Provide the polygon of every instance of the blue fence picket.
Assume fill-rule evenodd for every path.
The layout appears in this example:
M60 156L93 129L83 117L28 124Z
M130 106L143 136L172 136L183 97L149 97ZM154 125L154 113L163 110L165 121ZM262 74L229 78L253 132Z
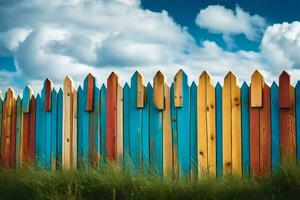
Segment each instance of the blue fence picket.
M56 156L57 161L56 164L58 169L61 169L62 165L62 143L63 125L63 93L62 89L59 89L59 91L57 95L57 153L56 151L57 157Z
M149 82L146 88L146 95L147 95L145 104L143 109L142 118L142 153L143 165L144 173L148 173L150 168L150 128L149 124L150 116L150 106L152 99L152 87L150 83Z
M51 168L51 111L46 111L45 108L46 95L45 92L46 90L44 86L42 95L42 99L43 105L42 103L43 115L45 116L44 121L44 134L43 141L44 146L43 159L44 168L49 169ZM51 96L50 97L51 99Z
M197 179L198 175L198 148L197 125L197 114L196 110L197 106L197 86L194 81L191 86L190 97L190 107L193 112L192 111L190 112L191 118L190 116L191 130L191 176L193 179Z
M54 88L51 94L51 107L52 105L51 112L51 167L52 169L56 169L56 159L57 141L57 93L55 89Z
M244 176L249 176L250 172L250 133L249 114L249 88L246 82L245 81L242 85L241 90L241 117L242 141L242 171Z
M129 166L130 162L129 158L130 146L130 88L127 82L124 86L123 91L123 125L124 123L123 132L124 130L123 137L123 148L124 156L123 154L124 160L124 164L127 168Z
M90 154L89 145L89 139L90 129L89 125L90 119L90 114L85 109L87 102L88 84L88 79L87 77L84 81L83 92L83 109L84 109L82 113L82 128L83 126L82 133L82 161L83 167L87 167L89 164L89 158Z
M173 170L173 174L174 178L178 178L178 140L177 123L177 111L175 107L174 96L174 85L172 82L170 89L170 93L171 101L170 99L171 109L171 118L172 136L172 147L173 153L172 158Z
M272 156L271 154L272 160L272 172L277 172L280 167L280 132L279 113L279 108L278 89L279 91L277 84L274 82L273 81L271 88L271 93L270 91L271 99L271 146L271 150Z
M100 93L100 113L100 133L100 144L101 158L101 163L105 163L106 161L106 103L107 93L106 95L107 90L104 84L101 86Z
M84 108L85 108L83 104L83 91L81 86L79 86L77 92L77 96L78 100L77 101L77 109L78 115L77 120L78 124L77 131L77 159L78 167L81 168L83 164L82 162L83 158L82 156L83 142L83 124L82 126L83 121L82 117L83 117Z
M295 116L296 114L296 157L299 162L300 158L300 81L298 81L295 88L295 101L296 106L295 108L296 112Z
M36 126L35 149L35 162L37 167L40 168L42 167L42 162L41 157L43 149L42 134L42 109L41 111L42 102L40 94L38 94L36 100Z
M217 176L221 176L222 175L223 167L222 148L223 150L222 143L222 102L222 87L219 82L218 82L215 88L216 107L216 166Z
M15 160L16 166L17 168L21 167L20 155L21 143L21 138L22 120L22 100L20 96L18 96L17 101L17 106L16 129L16 153ZM0 122L2 121L1 116L2 118L2 107L0 109ZM2 106L2 101L0 99L0 106ZM0 128L1 130L1 126L0 124ZM1 139L1 134L0 137Z
M101 112L100 111L100 89L98 88L96 83L95 83L94 92L94 100L93 98L94 107L92 113L94 121L93 120L94 132L93 131L94 136L92 137L94 140L94 150L95 158L94 163L97 167L99 163L100 165L100 138L101 140L100 133L100 116ZM94 81L96 82L96 80Z
M133 76L131 78L130 99L130 157L132 164L133 169L141 169L142 165L141 158L142 158L141 143L142 121L142 110L141 108L137 108L137 93L138 87L137 89L138 77L138 72L135 72Z
M161 176L162 176L163 166L163 157L162 159L163 152L162 145L162 141L163 135L162 137L163 132L162 119L162 111L158 110L154 104L153 100L151 98L150 107L150 165L154 172Z
M190 154L190 137L191 139L190 132L190 89L188 85L187 75L182 71L182 103L182 107L175 108L177 109L177 121L178 143L178 152L179 174L179 178L185 178L189 177L191 167Z

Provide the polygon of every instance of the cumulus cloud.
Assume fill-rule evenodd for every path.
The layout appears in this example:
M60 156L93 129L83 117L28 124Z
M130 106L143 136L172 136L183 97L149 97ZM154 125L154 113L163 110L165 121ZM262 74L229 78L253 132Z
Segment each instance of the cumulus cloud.
M57 85L61 85L66 75L72 75L76 86L81 83L89 71L97 77L99 83L105 83L110 71L115 71L121 75L121 82L129 81L135 70L139 70L145 77L145 81L151 81L157 70L163 70L170 83L178 69L183 68L192 79L196 81L202 70L208 70L214 77L214 82L222 79L229 70L234 71L243 80L249 79L250 75L257 67L269 77L273 75L268 73L268 60L261 56L269 54L262 45L262 52L246 51L241 50L234 52L225 50L212 41L204 41L198 46L186 28L179 25L170 17L166 11L156 12L142 9L139 0L69 0L65 1L59 0L46 0L42 2L37 0L24 0L20 1L5 1L0 3L0 48L4 49L13 56L17 72L6 72L0 69L1 89L6 90L8 86L23 88L27 84L31 84L36 91L40 89L46 77L52 78ZM226 35L243 34L252 39L258 36L246 25L242 25L248 28L227 30ZM251 16L237 7L234 17L238 16L249 20L253 23L260 24L260 16Z
M226 42L231 44L233 39L229 36L240 34L244 34L248 40L257 40L261 35L266 27L266 23L264 19L258 15L251 15L238 6L236 6L235 11L228 9L223 6L219 5L211 5L206 8L201 10L198 14L195 21L198 26L205 29L213 33L218 33L223 34L223 38Z
M281 71L282 68L289 69L300 69L300 22L296 21L292 23L275 24L268 27L263 37L261 45L261 50L263 55L267 60L270 65L274 71Z

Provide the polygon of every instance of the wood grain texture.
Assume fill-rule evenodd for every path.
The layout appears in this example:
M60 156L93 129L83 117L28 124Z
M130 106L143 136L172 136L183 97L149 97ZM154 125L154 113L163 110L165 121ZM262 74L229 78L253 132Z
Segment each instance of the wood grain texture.
M21 141L22 123L22 100L20 96L18 96L17 99L17 113L16 130L16 168L20 168L21 166L21 162L20 158L21 152ZM0 124L2 124L2 118L1 120L2 114L2 100L0 100Z
M33 94L33 92L30 86L28 86L23 90L22 105L21 111L22 109L22 113L28 113L29 111L30 104L30 100Z
M100 98L101 102L100 103L100 108L101 114L100 112L101 117L99 118L101 118L100 122L101 126L100 131L101 132L100 141L101 159L101 163L105 163L106 161L106 151L107 153L106 146L106 112L107 106L106 108L107 102L107 90L104 84L101 86L100 93Z
M280 108L290 108L292 99L291 101L290 86L290 75L285 71L283 71L279 77L279 96L280 96L279 100L279 104Z
M93 111L93 105L94 93L95 83L95 79L94 77L90 72L86 78L87 82L87 94L86 99L87 97L86 104L86 111L90 112Z
M83 102L84 102L83 98L84 98L83 90L81 86L79 86L77 90L77 115L78 113L77 121L77 167L82 169L83 165L83 127L83 114L85 111L85 107Z
M123 117L124 123L124 127L123 125L124 130L123 135L123 152L124 162L124 166L126 169L130 169L130 159L129 155L130 147L130 88L127 82L124 86L123 89L123 113L124 119Z
M52 106L51 107L51 103L52 95L51 95L53 87L53 83L52 80L51 80L47 78L44 83L45 93L45 111L50 111Z
M116 153L117 162L120 164L122 164L123 156L123 89L121 85L119 84L118 83L117 90L117 130Z
M51 95L51 132L51 156L50 154L51 160L51 168L52 170L56 170L57 166L57 157L56 159L57 153L56 155L57 149L57 107L58 109L57 102L57 93L55 89L53 89Z
M182 76L183 72L184 71L180 70L176 73L174 80L174 99L175 107L182 107L182 103L183 99L182 94L183 90L182 85L182 81L183 77Z
M143 159L142 164L143 170L145 174L148 174L150 170L150 123L149 125L150 117L150 107L152 99L152 87L150 83L149 82L146 88L145 86L146 95L145 93L146 99L145 97L146 101L142 112L142 161Z
M165 97L164 93L165 87L165 78L163 74L159 71L158 71L154 77L153 82L153 100L154 104L158 110L163 110L165 106Z
M67 76L64 82L64 88L63 109L63 133L62 154L62 169L67 170L71 169L71 155L72 147L71 143L72 135L72 111L73 107L72 106L73 86L73 82L71 78L72 77Z
M78 135L78 126L77 128L78 120L78 103L77 92L73 87L72 98L72 129L71 146L71 164L70 164L72 169L77 169L77 155L78 157L77 149L78 145L77 147L78 141L77 143Z
M57 169L62 169L62 152L63 134L63 90L60 88L57 95L57 131L57 165L56 163Z
M170 88L171 102L170 100L171 106L171 117L172 135L172 144L173 148L172 152L173 152L172 158L173 162L173 176L176 180L177 179L179 175L178 172L178 139L177 122L177 111L175 107L174 88L174 84L172 83Z
M172 139L171 120L170 101L170 89L168 85L166 84L165 83L164 90L164 96L165 108L163 111L163 158L163 173L164 177L171 177L172 169L172 156L169 155L172 155Z
M106 140L107 152L107 157L109 161L116 161L116 147L117 143L116 139L117 135L117 93L118 81L118 77L113 71L109 77L107 81L107 119L106 123L107 129L107 136Z
M300 81L297 81L297 83L295 89L295 113L296 123L295 121L296 127L296 156L297 160L300 160Z
M11 133L10 140L11 138L10 147L10 168L14 169L15 167L15 159L16 151L15 153L16 147L16 131L17 109L17 103L15 98L13 98L12 104L11 127Z
M43 106L41 101L41 97L40 94L38 94L36 100L36 135L35 140L36 138L35 147L35 156L34 154L35 160L35 164L37 168L40 168L42 166L41 162L42 144L42 131L41 127L42 117L41 107Z
M100 125L101 127L100 120L100 91L98 87L96 85L98 84L95 84L94 93L94 107L92 112L90 112L90 158L92 166L96 169L99 167L100 161Z
M251 107L262 107L263 103L263 99L262 90L264 83L264 81L262 75L257 70L252 74L251 79L251 97L250 104L251 102Z
M260 140L259 138L260 144L259 142L260 148L260 174L264 174L263 175L267 174L271 172L271 147L270 120L270 87L266 84L264 84L263 93L263 108L261 108L260 113Z
M137 77L137 97L136 95L137 101L136 99L137 108L142 108L144 107L145 99L145 89L143 83L143 76L138 72L136 73Z
M30 102L30 125L29 142L29 165L33 166L34 162L35 142L36 132L36 126L35 128L36 120L36 99L33 95Z
M273 81L271 88L270 96L271 96L271 144L272 148L271 146L272 169L272 172L278 172L278 171L280 168L280 134L279 105L279 92L278 85L274 82Z

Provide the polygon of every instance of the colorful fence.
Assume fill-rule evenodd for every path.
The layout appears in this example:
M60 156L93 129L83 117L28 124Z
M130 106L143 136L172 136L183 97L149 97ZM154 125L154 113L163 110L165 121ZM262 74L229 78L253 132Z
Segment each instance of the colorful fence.
M225 77L223 87L218 83L215 87L211 84L209 73L204 72L199 76L198 87L194 82L189 87L187 75L181 69L176 75L170 87L166 84L165 76L158 71L153 80L153 84L144 85L142 75L137 72L132 76L130 85L126 83L123 88L119 83L117 74L112 73L107 80L107 84L99 87L95 78L90 73L84 81L84 85L76 90L70 77L66 77L63 88L57 91L52 86L52 81L47 79L40 94L35 97L30 87L26 87L23 91L23 95L16 98L12 89L7 90L4 100L0 99L0 107L1 161L3 166L9 168L17 168L29 166L48 169L74 169L90 166L96 168L103 166L108 162L115 163L136 170L141 170L146 174L153 171L162 176L197 179L203 174L218 175L226 174L249 175L259 175L271 173L279 169L281 163L286 159L293 160L300 159L300 100L300 86L298 82L295 88L290 84L290 76L284 71L279 78L279 87L275 82L269 87L259 72L255 71L251 78L250 87L244 82L240 88L237 84L236 76L230 72Z

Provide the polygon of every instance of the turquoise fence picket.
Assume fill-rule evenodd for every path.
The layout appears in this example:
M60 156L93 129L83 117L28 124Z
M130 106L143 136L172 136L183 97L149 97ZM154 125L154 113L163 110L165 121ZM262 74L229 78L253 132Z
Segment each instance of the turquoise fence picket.
M148 173L150 168L150 126L149 122L150 118L150 107L152 100L152 87L150 83L148 83L146 89L145 87L146 93L146 99L143 110L142 117L142 153L143 165L144 173Z
M197 125L197 112L190 112L191 118L190 116L191 130L191 174L193 179L197 179L198 173L198 148ZM197 86L194 81L191 86L190 96L191 94L190 100L191 104L190 105L191 109L197 109Z
M278 85L274 82L273 81L271 88L271 93L270 91L271 99L271 146L271 151L272 167L272 171L275 172L279 170L280 164L280 132L279 113L279 99L278 94L279 96L278 89L279 91Z
M130 98L130 141L130 158L133 169L141 169L142 165L142 153L141 149L142 145L141 146L142 122L142 108L137 108L137 93L138 87L138 72L135 72L133 76L131 77Z
M35 158L36 166L39 168L43 167L42 166L42 161L41 159L43 147L42 134L43 131L42 126L43 117L42 116L42 112L41 105L42 107L42 102L40 94L38 94L36 100L36 135L35 140L36 138L35 147Z
M77 110L78 114L77 121L78 119L77 132L77 159L78 167L81 168L83 164L82 162L83 158L82 152L83 150L83 124L82 126L83 121L82 118L84 110L83 99L83 91L81 87L82 86L79 86L77 92L77 99L78 97L77 106Z
M56 169L56 165L57 157L56 159L57 145L57 93L55 89L53 89L51 95L51 165L52 169Z
M43 152L44 158L43 163L45 168L48 169L52 168L51 167L51 119L52 103L51 105L51 109L50 111L46 111L45 107L46 95L46 87L44 87L43 92L42 99L43 103L42 107L45 117L44 128L45 126L44 135L44 154ZM51 99L51 96L50 97Z
M17 109L16 126L16 154L15 158L16 168L21 167L20 156L21 142L21 138L22 120L22 100L20 96L18 96L17 99ZM0 113L0 117L2 114L2 110L0 109L1 115ZM2 103L1 101L0 103ZM1 122L1 118L0 120Z
M89 112L86 111L87 98L88 88L88 77L86 77L85 81L84 79L83 94L83 101L82 124L82 161L83 167L88 167L89 165L89 158L90 154L89 147L89 139L90 129L89 124L90 120L90 116Z
M0 122L2 122L2 118L3 106L3 101L1 95L0 98ZM0 123L0 149L2 149L2 145L1 147L2 141L2 123ZM1 157L1 151L0 153L0 159Z
M94 142L93 147L94 145L94 161L93 159L94 165L99 166L100 162L100 138L101 140L100 133L100 114L101 116L100 107L100 89L97 87L96 80L95 78L94 96L93 101L93 110L91 113L91 117L93 120L91 123L93 127L93 132L92 132L94 135L90 137L93 138Z
M176 108L177 112L177 122L178 144L178 153L179 173L179 178L185 178L189 177L190 173L191 166L190 153L190 99L190 89L188 83L187 75L182 71L182 84L181 82L182 88L182 107L180 107Z
M130 159L129 155L130 149L130 88L128 84L129 83L125 83L123 90L123 121L124 125L123 128L123 150L124 164L126 167L126 168L130 166Z
M56 161L57 159L56 165L58 169L61 169L62 165L62 143L63 125L63 92L61 88L60 88L58 93L57 96L57 144Z
M171 118L172 136L172 145L173 153L172 157L173 163L173 174L174 178L178 178L178 140L177 123L177 111L175 107L174 96L174 85L172 82L170 89L170 98L171 98L170 102L171 106Z
M222 151L223 147L222 146L223 142L222 144L222 87L219 82L216 85L215 89L216 107L216 168L217 176L221 176L222 175L223 167L223 160L222 155L223 157Z
M242 167L243 171L242 172L244 176L249 176L250 172L250 134L249 107L249 88L246 82L245 81L242 85L241 90L241 118L242 142Z
M100 91L100 113L100 126L101 124L100 131L101 132L100 139L100 143L101 159L101 163L105 163L106 161L106 97L107 90L104 84L102 84Z

